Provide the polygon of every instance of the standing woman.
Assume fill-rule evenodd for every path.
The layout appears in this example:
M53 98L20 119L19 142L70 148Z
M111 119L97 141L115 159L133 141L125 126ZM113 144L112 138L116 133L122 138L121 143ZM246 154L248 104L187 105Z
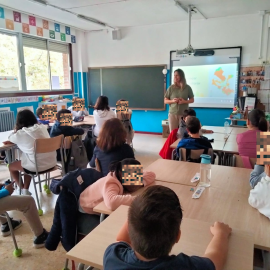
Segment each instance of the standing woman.
M169 116L168 116L170 132L178 127L181 121L181 118L183 114L184 110L188 109L189 107L188 103L193 103L194 101L194 95L192 90L190 86L186 84L185 74L184 74L183 70L179 69L177 69L174 73L174 84L169 87L166 92L164 98L164 102L165 104L169 104Z

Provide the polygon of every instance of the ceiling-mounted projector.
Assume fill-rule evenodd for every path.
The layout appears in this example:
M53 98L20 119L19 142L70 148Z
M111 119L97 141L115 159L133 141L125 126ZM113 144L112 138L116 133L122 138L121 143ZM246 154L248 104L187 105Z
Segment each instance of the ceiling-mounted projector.
M196 52L195 51L191 45L189 45L189 46L182 50L176 50L176 54L177 56L182 55L192 55Z
M193 8L190 4L188 7L189 23L189 43L187 47L185 49L181 50L176 50L176 55L192 55L196 52L195 51L191 45L191 13L193 10ZM176 3L180 4L177 2L176 2Z

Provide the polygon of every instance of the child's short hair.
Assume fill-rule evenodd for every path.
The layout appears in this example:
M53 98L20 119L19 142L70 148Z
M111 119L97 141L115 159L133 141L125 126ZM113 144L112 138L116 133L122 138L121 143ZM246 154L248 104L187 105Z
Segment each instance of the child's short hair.
M67 114L71 113L71 111L66 109L62 109L58 111L57 114L57 119L60 123L61 115L62 114Z
M201 130L201 125L199 119L193 116L192 116L188 117L188 118L186 122L186 127L188 131L192 134L196 134L199 133L200 128Z
M195 110L194 110L190 108L185 110L184 110L183 114L183 118L186 118L188 116L195 116L196 118L196 114Z
M42 116L42 107L38 107L36 111L36 115L38 118L41 114Z
M176 242L179 232L182 219L182 211L180 202L175 192L168 188L163 186L156 185L148 187L141 195L136 197L129 208L128 217L128 229L133 249L147 259L158 258L162 256L168 256L173 246Z

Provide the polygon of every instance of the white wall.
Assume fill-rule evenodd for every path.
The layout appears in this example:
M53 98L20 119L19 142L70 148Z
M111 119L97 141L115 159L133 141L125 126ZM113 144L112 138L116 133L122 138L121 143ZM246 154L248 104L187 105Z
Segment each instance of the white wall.
M103 31L101 32L91 32L86 34L88 61L88 67L116 66L135 65L144 65L167 64L169 69L169 51L177 49L182 49L188 45L188 22L177 22L177 23L127 28L121 29L122 35L122 40L116 41L112 40L110 32ZM239 46L243 46L242 65L260 65L263 61L258 59L261 27L261 17L258 14L235 17L227 17L215 19L202 20L192 21L192 39L191 44L195 49ZM268 14L264 23L263 56L265 59L266 49L266 37L268 22Z

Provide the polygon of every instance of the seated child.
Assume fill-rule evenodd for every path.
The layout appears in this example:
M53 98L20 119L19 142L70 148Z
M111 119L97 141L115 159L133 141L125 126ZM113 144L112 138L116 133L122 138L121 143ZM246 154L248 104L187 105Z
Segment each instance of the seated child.
M22 193L24 195L31 195L28 189L30 185L31 180L31 176L28 174L36 171L35 160L34 145L36 139L41 139L50 138L47 129L46 125L39 125L37 121L36 117L32 111L27 109L19 111L17 115L16 123L14 132L9 136L9 141L17 145L22 152L21 156L21 160L13 162L8 167L11 175L16 182L19 187L19 171L23 171L28 173L24 175L24 183L21 183ZM55 151L48 153L40 153L36 155L38 166L39 173L53 168L57 164L56 157L56 152Z
M81 128L77 128L70 126L62 126L60 122L61 115L71 113L70 111L66 109L63 109L57 112L57 120L55 120L55 123L51 129L50 136L50 137L54 137L58 136L62 134L65 136L63 137L70 136L78 135L82 135L84 134L84 130Z
M259 165L255 164L254 168L250 175L250 185L253 189L257 184L257 183L261 181L261 179L266 177L268 172L268 175L270 175L270 171L266 171L270 169L269 167L265 167L264 165Z
M270 195L269 197L270 191L270 165L265 165L265 172L260 174L260 177L255 181L250 183L253 187L253 188L250 192L249 200L248 200L250 205L255 208L262 214L269 218L270 220ZM257 166L259 165L254 165Z
M200 149L207 149L212 148L212 147L211 143L207 140L203 138L201 138L200 133L201 125L199 119L193 116L189 116L186 121L186 125L187 131L190 137L186 138L184 138L178 143L177 150L177 155L179 152L179 148L184 148L193 150Z
M86 108L82 111L73 111L73 106L71 106L67 109L71 111L73 118L76 117L84 116L88 116L89 114L89 113Z
M53 123L55 121L53 120L44 120L40 119L42 118L42 108L40 107L38 107L36 111L36 116L38 117L36 117L39 123L46 125L49 125L49 123Z
M7 185L0 184L0 215L7 211L19 210L23 213L33 232L35 236L33 243L35 248L40 248L44 246L48 235L48 233L43 227L39 218L38 213L34 199L30 196L11 196L14 190L13 185L15 183L11 183ZM5 217L0 216L1 230L1 234L5 237L11 234L9 226ZM11 221L13 229L14 230L18 229L22 224L21 220L12 220Z
M127 187L122 185L122 166L127 165L140 165L140 162L136 160L131 158L127 158L119 162L112 164L108 175L100 179L90 186L88 187L81 193L79 201L80 207L80 211L90 214L94 214L93 209L98 204L103 200L105 204L109 209L113 211L117 209L121 205L130 205L134 198L131 194L124 195L125 187ZM144 171L143 176L143 185L146 186L154 182L155 180L155 173L151 172Z
M188 256L183 253L176 255L169 255L175 243L179 242L181 234L180 227L183 215L179 199L172 189L163 186L155 185L149 187L140 195L135 198L131 204L128 213L128 219L118 234L116 243L110 245L105 251L103 260L104 270L114 270L125 269L132 270L147 269L194 270L222 270L225 263L228 251L229 236L231 232L231 228L227 225L217 222L210 228L213 237L205 251L203 257L193 256Z
M186 126L186 121L189 116L195 116L196 118L196 114L195 110L194 110L190 108L190 109L185 110L183 114L183 118L182 116L181 121L179 128L177 132L177 138L180 139L184 138L189 137ZM202 135L204 133L213 133L213 131L211 130L201 129L200 131L200 135Z

